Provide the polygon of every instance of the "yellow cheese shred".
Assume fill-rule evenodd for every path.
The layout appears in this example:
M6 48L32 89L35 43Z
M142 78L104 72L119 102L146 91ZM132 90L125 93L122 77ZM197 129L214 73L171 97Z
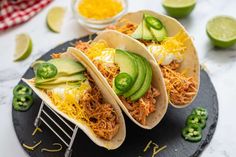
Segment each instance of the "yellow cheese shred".
M42 148L41 151L42 152L52 152L52 153L61 151L63 147L62 146L60 143L54 143L51 145L55 146L59 146L59 148L55 149Z
M36 127L32 134L33 137L37 132L41 132L42 133L43 132L41 128L37 127Z
M160 152L166 148L168 147L166 145L160 148L159 147L158 145L153 147L153 152L152 157L154 157Z
M179 31L176 35L172 37L168 37L161 42L161 46L162 46L167 50L172 53L176 53L181 52L179 53L184 53L184 52L186 49L185 43L189 38L185 32L181 30L182 31Z
M147 144L143 151L144 152L145 152L149 149L151 144L152 144L152 140L150 140Z
M123 10L123 6L121 2L117 0L81 0L81 1L78 6L78 12L83 16L92 19L101 20L113 17L114 16L121 12Z
M152 157L154 157L160 152L166 148L168 147L166 145L160 148L159 149L159 145L158 145L154 142L151 140L150 140L145 147L143 151L144 152L145 152L152 146L150 145L155 145L153 146Z
M168 37L161 42L159 46L161 47L158 50L158 51L153 52L153 55L156 56L160 56L161 53L161 57L158 62L160 64L162 64L165 59L166 58L168 54L172 54L179 60L183 59L184 56L183 55L185 51L187 48L185 44L185 43L189 38L185 32L183 31L181 31L176 34L176 35L172 37ZM149 50L152 49L152 43L148 48ZM156 45L155 43L154 46Z
M63 91L63 96L62 98L61 94L54 92L50 92L51 97L55 105L58 109L66 114L70 117L80 122L83 122L80 120L86 121L88 124L89 122L88 116L85 115L85 109L78 101L78 97L81 97L84 93L86 91L91 88L87 82L83 82L79 88L71 88L65 89L64 93Z
M27 149L32 151L36 149L35 148L39 146L42 142L41 139L39 142L32 146L29 146L23 143L23 147Z
M109 47L106 41L102 40L97 41L99 42L92 42L89 46L89 47L85 53L92 61L94 58L102 56L102 52L108 48L109 48Z

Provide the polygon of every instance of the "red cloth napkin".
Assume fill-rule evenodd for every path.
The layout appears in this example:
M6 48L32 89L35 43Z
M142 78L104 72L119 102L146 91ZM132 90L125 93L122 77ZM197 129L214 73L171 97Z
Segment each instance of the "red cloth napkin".
M17 25L25 22L29 20L35 15L52 1L53 0L0 0L0 31L2 31Z

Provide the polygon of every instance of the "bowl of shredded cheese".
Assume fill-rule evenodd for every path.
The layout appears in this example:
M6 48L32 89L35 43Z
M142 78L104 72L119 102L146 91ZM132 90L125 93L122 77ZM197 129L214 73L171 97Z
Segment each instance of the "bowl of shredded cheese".
M109 25L113 23L119 18L127 12L128 4L127 0L72 0L72 9L75 17L77 21L87 29L90 31L94 32L102 30L108 26Z

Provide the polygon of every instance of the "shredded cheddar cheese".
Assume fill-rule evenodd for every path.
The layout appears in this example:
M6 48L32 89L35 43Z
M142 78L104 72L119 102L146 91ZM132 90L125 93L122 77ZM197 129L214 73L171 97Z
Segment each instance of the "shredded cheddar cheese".
M71 87L66 88L60 92L57 90L50 91L50 95L54 103L58 108L60 110L66 114L70 117L76 119L76 120L81 122L82 119L86 121L88 121L88 117L85 114L85 110L83 106L78 104L78 101L81 96L89 89L90 89L88 82L83 82L80 87L70 88Z
M158 153L168 147L166 145L160 148L159 147L158 145L153 147L153 152L152 157L155 157Z
M38 127L36 127L32 134L33 137L37 132L41 132L42 133L43 132L42 129L41 129Z
M92 19L101 20L113 17L114 16L121 12L123 10L123 6L121 2L117 0L81 0L81 1L78 6L78 10L81 15L88 18Z
M64 84L64 86L59 86L49 90L43 90L51 99L53 103L57 108L59 110L64 113L69 117L74 120L85 125L90 128L93 133L99 137L105 140L111 140L118 132L120 128L119 118L115 110L111 104L105 102L103 98L102 92L100 90L96 85L92 77L86 72L83 73L87 78L87 80L78 85L73 86L68 83ZM81 44L80 47L81 49L86 50L88 49L88 43L78 42ZM106 48L106 44L100 42L101 49ZM57 55L54 54L52 57L62 57L63 54ZM93 50L96 51L96 49Z
M148 47L149 52L151 52L154 56L158 62L160 64L161 64L165 65L170 63L174 60L177 60L181 62L183 59L185 50L186 50L185 42L187 41L188 37L185 32L181 31L172 37L168 37L161 42L160 44L156 43L150 44Z
M89 46L89 47L85 53L92 61L94 58L102 56L102 52L107 49L109 48L109 47L106 41L101 40L97 42L92 42Z
M159 145L155 144L157 143L152 142L153 145L159 148Z
M119 68L118 64L114 63L115 53L116 49L109 47L109 46L106 41L102 40L98 40L100 41L92 42L84 42L80 41L76 44L76 48L77 48L84 52L84 53L93 63L101 73L106 79L111 87L113 87L114 78L118 75L120 71L120 66ZM134 102L131 101L122 96L120 96L120 98L123 103L128 110L132 117L137 120L140 124L145 125L146 125L146 121L148 116L156 110L156 100L160 93L156 88L152 87L146 92L146 94L145 95L141 97L138 101Z
M150 157L155 157L158 153L168 147L166 145L160 148L158 144L157 144L151 140L147 143L147 144L143 151L144 152L145 152L152 147L150 146L153 145L152 156Z
M55 149L42 148L41 151L42 152L54 152L52 153L57 152L58 152L62 150L63 147L62 146L60 143L54 143L51 145L55 146L59 146L59 148Z
M39 146L42 142L43 141L40 141L33 146L29 146L25 144L23 144L23 147L27 149L32 151L36 149L35 148Z
M183 60L184 55L186 48L187 48L185 44L186 42L189 38L187 34L182 30L175 35L171 37L168 37L161 42L150 41L140 40L144 45L148 47L150 53L151 52L152 53L160 65L161 64L164 62L167 62L167 64L176 59L177 60ZM137 26L137 25L126 19L121 19L118 24L109 26L107 29L111 29L116 30L120 32L125 34L130 35L136 30Z
M177 53L184 53L184 52L186 49L185 43L189 38L185 32L183 31L181 31L176 34L176 35L172 37L168 37L161 42L161 46L165 48L168 52L176 54Z
M101 92L95 84L93 79L86 72L85 74L88 79L79 86L71 86L60 88L62 87L55 88L51 90L45 90L46 94L50 97L56 107L61 111L71 118L89 127L94 134L106 140L111 140L118 132L120 127L119 123L118 116L111 104L105 103L103 100L103 96Z
M143 151L144 152L145 152L149 149L151 144L152 144L152 140L150 140L147 144Z
M156 60L161 66L161 68L164 78L169 98L171 102L177 105L184 105L191 102L194 97L197 93L197 86L198 84L195 77L187 77L186 73L187 69L179 71L180 64L184 59L187 47L186 48L186 43L190 37L182 30L172 37L168 37L161 42L138 40L143 44L148 47L149 52L152 53ZM125 34L130 35L135 31L137 26L127 19L121 19L117 25L113 25L108 27L108 29L113 29Z

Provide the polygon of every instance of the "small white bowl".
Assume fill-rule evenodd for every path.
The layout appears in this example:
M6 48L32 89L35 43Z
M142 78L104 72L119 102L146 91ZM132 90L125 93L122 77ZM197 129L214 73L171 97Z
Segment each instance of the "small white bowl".
M78 6L81 0L72 0L72 10L75 17L78 22L88 30L92 32L95 32L100 31L104 29L108 26L113 23L127 12L128 8L128 4L127 0L117 0L121 2L123 6L123 10L119 13L114 16L113 17L102 20L93 19L89 18L87 18L81 15L78 10Z

